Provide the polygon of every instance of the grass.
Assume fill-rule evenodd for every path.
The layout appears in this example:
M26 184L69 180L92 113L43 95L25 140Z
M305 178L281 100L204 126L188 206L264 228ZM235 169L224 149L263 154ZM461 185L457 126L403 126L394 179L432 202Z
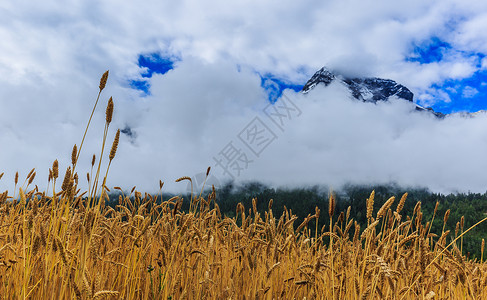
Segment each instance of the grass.
M10 195L7 191L0 195L0 296L6 299L285 299L487 299L487 266L483 260L484 242L480 261L468 260L462 252L462 237L485 219L465 230L460 220L461 229L454 234L447 231L431 233L432 220L423 220L420 201L410 217L400 214L408 195L403 196L395 208L393 196L374 214L374 191L364 203L369 225L362 229L350 216L350 209L335 215L334 195L330 193L329 224L318 229L319 209L299 223L291 211L285 208L282 215L274 217L271 200L265 213L258 212L255 198L251 209L239 204L236 208L236 217L230 218L221 215L214 191L206 197L191 195L189 211L181 210L183 199L177 196L164 201L160 195L143 194L133 189L129 195L120 196L115 208L106 205L109 189L105 186L108 167L102 179L101 163L114 104L110 97L98 166L93 158L91 172L87 175L89 190L81 194L77 187L76 165L82 146L73 148L72 165L68 167L60 190L56 184L59 174L57 160L50 171L50 192L30 188L36 171L31 171L22 186L18 186L18 175L15 181L17 194ZM118 131L108 157L110 165L115 156L119 137ZM176 181L191 180L188 176Z

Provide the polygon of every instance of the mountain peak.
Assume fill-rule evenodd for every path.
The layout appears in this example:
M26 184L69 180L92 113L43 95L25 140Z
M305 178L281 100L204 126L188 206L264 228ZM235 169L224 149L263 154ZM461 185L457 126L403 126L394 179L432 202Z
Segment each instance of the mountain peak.
M308 81L305 85L302 90L305 94L306 93L313 88L318 84L322 83L326 85L325 86L329 85L332 81L336 79L336 78L335 74L330 71L325 67L323 67L313 75Z
M349 78L335 73L324 67L323 67L312 76L304 86L302 90L303 93L307 93L317 85L320 84L327 86L333 81L338 80L349 89L352 97L363 102L367 102L388 101L390 97L396 97L413 103L414 94L405 86L400 84L393 80L374 77L368 78ZM439 117L444 117L442 113L435 112L430 108L426 108L416 105L416 110L430 112Z
M374 102L388 100L389 97L394 96L412 102L414 95L408 88L390 79L372 78L346 78L342 80L347 84L353 95L356 99L369 102Z
M408 88L392 80L373 77L371 78L352 78L346 77L336 74L325 67L323 67L312 76L304 86L302 91L306 93L317 85L322 83L326 86L338 78L341 82L347 86L351 92L353 97L359 100L370 102L384 101L393 96L412 102L414 95Z

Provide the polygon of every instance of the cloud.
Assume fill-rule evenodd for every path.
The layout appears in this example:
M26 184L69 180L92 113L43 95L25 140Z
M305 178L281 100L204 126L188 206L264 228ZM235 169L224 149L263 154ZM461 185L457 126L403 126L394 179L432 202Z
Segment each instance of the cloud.
M275 105L291 100L301 112L283 120L282 131L264 112L269 102L259 75L249 68L238 68L229 61L220 61L209 64L197 59L187 59L164 75L155 75L151 78L152 94L132 103L115 99L115 112L108 139L110 145L116 128L127 126L135 133L136 139L123 134L108 179L108 186L121 186L128 189L135 185L142 191L156 191L159 179L166 181L166 190L183 191L187 185L173 182L177 177L190 176L206 171L207 166L212 166L212 173L221 183L229 178L214 161L230 141L252 162L236 177L238 181L257 180L277 186L293 186L317 184L331 185L336 188L345 183L386 183L392 181L411 186L425 186L440 192L463 191L484 191L487 162L483 157L487 149L486 114L481 114L474 118L454 116L440 120L427 113L418 113L410 103L400 100L374 105L353 100L344 86L333 84L326 88L318 86L306 95L287 89ZM55 158L59 158L62 171L70 162L69 156L72 145L79 142L84 128L74 123L85 124L90 109L83 109L84 115L78 110L54 123L40 122L43 116L33 120L24 119L24 132L12 128L2 135L2 144L12 145L3 152L1 164L10 172L0 183L10 187L14 174L11 170L21 170L24 177L31 167L38 167L38 186L45 184L48 169ZM239 135L257 116L277 137L257 156L239 139ZM92 153L99 155L106 99L103 99L88 135L78 167L80 174L89 172ZM34 134L36 126L46 135ZM86 176L80 175L82 186ZM52 153L63 154L56 157Z
M478 94L480 92L476 89L468 86L463 89L462 96L465 98L472 98Z
M109 65L112 70L128 76L137 74L137 58L140 53L159 51L169 54L198 57L208 61L229 57L241 64L251 65L263 72L270 72L290 76L295 80L305 80L310 74L295 74L297 69L306 67L310 73L324 65L336 66L354 74L373 74L384 77L397 72L397 78L408 84L408 68L417 68L409 63L398 68L412 49L411 45L438 36L468 51L482 49L469 42L474 36L479 45L487 40L477 31L486 8L472 3L476 10L466 10L462 1L438 1L426 3L418 0L390 2L383 0L372 3L360 1L320 1L308 0L297 3L290 1L279 2L271 1L234 1L227 3L212 1L202 4L192 1L181 1L171 4L158 1L147 1L136 4L107 1L100 3L58 5L57 1L49 1L41 6L24 0L15 5L4 4L0 34L2 38L0 69L0 75L5 78L16 78L28 72L46 78L56 74L66 73L65 66L69 66L73 69L94 69L100 65ZM461 30L461 35L457 35L456 29Z
M482 67L471 53L485 53L486 34L480 32L487 8L479 1L378 1L372 3L361 1L210 1L203 3L188 0L176 2L146 1L137 4L112 0L103 2L55 1L36 2L22 0L14 2L5 1L0 4L0 105L3 116L0 120L0 141L3 145L0 157L0 172L5 172L0 187L12 189L12 180L17 169L24 177L33 166L38 170L37 185L45 185L48 169L56 158L66 168L73 143L79 143L97 93L99 75L110 68L109 83L102 96L80 158L79 173L90 171L91 154L100 152L105 104L110 95L115 99L115 116L109 132L109 140L113 137L116 128L130 128L136 137L123 136L109 179L110 183L147 189L157 185L159 178L170 181L176 177L206 170L213 157L231 140L266 106L268 97L258 74L270 74L287 82L302 84L320 67L327 65L351 74L391 78L411 88L421 102L432 104L448 101L448 92L442 95L439 87L447 80L468 78ZM480 156L439 139L447 135L453 142L457 136L442 131L454 122L444 120L441 127L425 117L408 116L405 124L389 115L388 119L343 100L343 95L328 91L322 97L338 100L319 100L317 95L301 96L288 91L303 111L302 116L269 147L242 178L256 178L280 183L318 181L340 182L347 178L357 181L395 179L410 183L422 182L436 188L480 189L482 176L476 173L482 164ZM428 168L408 170L414 162L375 146L405 150L422 164L444 170L435 156L445 158L444 164L466 165L473 170L469 183L441 171L445 184L433 180ZM436 36L453 47L441 61L424 64L406 60L418 45ZM139 56L158 52L163 57L180 58L166 74L143 78L147 70L139 65ZM480 116L469 123L457 122L469 134L457 138L468 145L483 138L476 126L483 126ZM434 155L431 150L422 156L413 151L430 140L457 152L458 156ZM151 96L133 89L129 84L135 80L145 80L150 86ZM383 105L376 107L381 112L408 110L402 105ZM353 134L370 128L363 136L369 137L375 144ZM299 156L300 162L288 161L281 166L283 158ZM400 174L385 168L389 165L403 168ZM393 159L408 161L410 165L401 165ZM346 143L354 138L363 143ZM372 137L374 131L385 140ZM323 127L329 135L319 135ZM471 166L470 158L479 160ZM465 175L457 165L455 171Z
M486 18L487 14L485 11L485 4L483 9L476 13L465 21L461 23L457 31L454 36L453 40L462 50L473 51L483 53L487 52L487 45L486 41L487 37L487 33L483 30L487 24Z
M127 120L138 134L135 146L123 140L108 183L126 185L135 184L144 189L156 188L159 179L165 180L169 189L185 189L186 185L172 183L175 178L185 175L191 176L205 171L207 166L212 166L212 174L222 182L230 178L214 160L229 142L248 157L248 166L241 162L242 169L240 175L233 169L237 181L257 180L277 186L295 186L317 184L331 185L337 188L346 183L387 183L391 181L410 186L426 186L437 192L469 191L483 192L485 188L487 162L484 158L487 148L487 115L481 114L473 119L454 115L441 120L428 113L415 112L412 104L402 100L376 104L364 103L351 99L348 90L340 84L333 84L326 88L319 86L306 95L287 90L277 103L294 103L301 113L294 111L289 118L283 118L282 130L263 112L268 103L259 76L250 70L238 70L230 63L203 64L197 60L185 61L165 76L157 76L152 80L153 94L146 99L145 108L137 115ZM238 136L257 117L276 137L257 157Z

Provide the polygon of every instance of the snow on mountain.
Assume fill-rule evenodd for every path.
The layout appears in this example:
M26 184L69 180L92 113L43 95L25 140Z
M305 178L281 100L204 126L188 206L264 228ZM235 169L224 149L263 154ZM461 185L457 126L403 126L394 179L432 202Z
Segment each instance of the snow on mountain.
M327 86L332 82L336 80L345 85L350 91L352 97L358 100L366 102L388 101L390 97L394 97L408 101L413 102L414 94L406 87L390 79L372 78L349 78L332 72L325 67L323 67L312 76L305 85L302 90L303 93L307 93L319 84L323 84ZM417 111L423 111L431 113L438 117L442 118L446 115L435 111L431 108L425 108L416 104L415 103Z

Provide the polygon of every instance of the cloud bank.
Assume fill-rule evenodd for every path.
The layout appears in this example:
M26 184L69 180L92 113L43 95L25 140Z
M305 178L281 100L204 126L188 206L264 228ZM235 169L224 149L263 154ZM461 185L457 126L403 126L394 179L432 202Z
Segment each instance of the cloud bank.
M17 170L24 176L35 166L38 173L36 184L45 187L49 167L56 158L66 168L73 143L79 143L96 96L99 75L110 68L110 77L84 146L79 168L81 180L90 168L91 154L100 152L105 103L110 95L115 98L115 114L109 137L113 138L116 128L131 128L137 137L123 136L109 179L109 184L146 189L157 188L159 179L169 182L180 176L201 172L214 163L214 157L232 140L244 150L237 135L256 117L269 121L263 111L268 99L258 74L267 74L295 84L303 83L318 69L324 65L350 75L391 78L413 90L419 103L425 105L448 105L454 101L454 93L465 96L466 107L481 107L476 101L484 86L463 81L485 73L487 41L484 30L487 5L480 1L373 1L253 1L182 1L176 2L146 1L136 4L114 1L44 1L40 3L21 0L0 2L0 107L2 114L0 121L0 173L5 172L0 189L13 189L13 178ZM364 182L397 181L402 184L422 184L437 190L484 191L485 117L481 114L473 119L450 118L440 121L421 115L408 113L410 107L403 103L372 105L350 102L339 86L323 90L318 89L305 96L288 91L284 94L303 112L282 130L272 122L268 125L277 137L242 173L239 179L257 179L281 185L320 183L338 185L345 181ZM137 63L140 55L156 53L162 57L175 57L174 70L145 79L146 70ZM150 84L150 96L129 86L135 80L147 80ZM417 52L439 46L441 59L428 60Z
M377 104L363 103L352 99L345 87L337 83L326 87L318 86L306 95L289 90L275 103L276 108L285 103L288 108L298 108L275 124L266 112L276 112L269 107L258 76L249 70L240 70L228 63L203 64L197 60L183 62L164 76L157 76L152 79L153 94L145 99L144 107L135 114L127 114L124 119L138 135L134 144L124 137L111 172L109 184L128 186L137 183L139 188L148 189L155 188L159 179L166 180L168 189L179 190L187 186L171 182L181 176L191 176L205 171L208 166L212 166L212 174L222 182L231 178L215 161L222 158L221 153L229 143L246 155L247 163L240 159L240 174L233 168L233 173L237 181L256 180L276 186L293 187L316 184L331 185L337 188L346 183L373 184L394 182L409 186L425 186L434 191L444 192L467 191L484 192L486 188L487 148L487 114L482 113L473 118L454 115L441 120L428 113L416 112L412 104L399 99ZM258 155L252 152L250 142L241 134L256 118L271 131L267 138L275 136L268 144L263 150L257 146ZM279 108L281 115L286 114L286 109ZM258 126L258 132L265 127Z

